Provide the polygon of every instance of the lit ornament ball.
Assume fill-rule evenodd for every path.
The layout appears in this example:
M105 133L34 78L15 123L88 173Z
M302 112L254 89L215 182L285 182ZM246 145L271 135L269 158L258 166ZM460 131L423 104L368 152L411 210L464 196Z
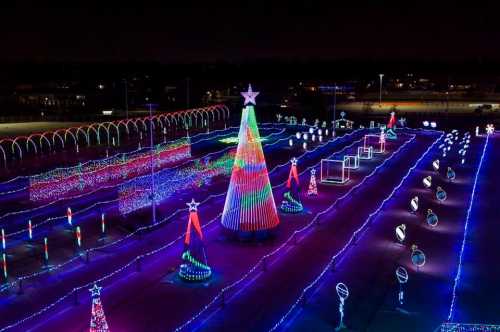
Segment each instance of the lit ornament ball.
M325 135L328 136L329 134L329 130L327 129L325 129Z
M434 171L438 171L440 166L440 162L439 159L435 159L437 160L434 160L432 164Z
M426 262L426 257L424 253L415 245L413 245L412 248L411 258L412 262L415 266L420 267L424 266Z
M304 150L307 150L307 142L303 142L303 146L302 144Z
M436 197L438 201L442 202L446 200L447 198L447 194L442 188L438 186L436 190Z
M289 139L289 146L292 147L293 145L293 139Z
M448 167L447 172L447 179L451 181L455 180L456 176L455 171L450 167Z
M428 189L429 188L432 186L432 177L430 176L428 176L423 179L423 183L424 187Z
M314 130L312 127L310 128L309 129L309 133L312 134L313 134Z
M318 129L317 133L320 137L322 134L322 129Z
M323 140L323 136L320 135L318 138L319 142L322 142Z
M308 134L306 133L303 134L303 138L306 142L308 139Z
M438 223L438 218L436 214L430 209L428 209L426 219L427 223L432 227L436 227Z
M296 133L296 138L299 139L301 138L301 133L299 132Z
M405 240L406 236L406 225L404 224L400 224L402 225L397 226L395 230L396 237L399 242L403 242Z
M336 286L336 290L338 295L340 299L344 300L348 298L349 294L349 291L347 287L344 283L338 283Z
M312 138L312 142L315 142L316 141L316 137L313 133L311 140Z
M408 273L406 269L400 266L396 269L396 277L399 283L402 284L407 283L408 279Z
M415 213L418 209L419 205L419 200L418 196L416 196L412 198L410 202L410 207L411 211Z

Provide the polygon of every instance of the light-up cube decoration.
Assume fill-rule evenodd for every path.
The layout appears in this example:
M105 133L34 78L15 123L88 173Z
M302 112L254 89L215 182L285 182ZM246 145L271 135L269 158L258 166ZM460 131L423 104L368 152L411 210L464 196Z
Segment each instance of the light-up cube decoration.
M337 160L323 159L321 160L320 175L320 179L321 183L340 184L344 184L350 180L350 169L346 167L347 165L347 159L343 158L342 160Z
M349 169L358 169L359 167L359 156L357 155L347 155L343 157L346 162L346 168Z
M367 147L361 146L359 147L358 148L358 152L357 154L359 159L362 160L369 160L373 158L373 147L371 146Z
M373 147L373 153L379 154L385 152L385 147L386 141L384 136L382 135L368 134L364 136L364 141L363 145L365 148L369 147Z

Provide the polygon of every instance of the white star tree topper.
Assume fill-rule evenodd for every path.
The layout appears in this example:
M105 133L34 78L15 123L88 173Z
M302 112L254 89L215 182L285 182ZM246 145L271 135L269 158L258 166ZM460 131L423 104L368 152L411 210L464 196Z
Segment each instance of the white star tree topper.
M97 286L97 285L95 282L93 286L91 289L88 290L91 292L91 296L94 297L98 297L100 296L100 292L102 288L102 287Z
M292 166L297 166L298 161L297 158L293 157L291 160Z
M191 202L185 204L189 207L189 210L190 212L195 211L197 211L197 207L201 204L197 202L195 202L194 197Z
M248 90L245 92L241 92L241 94L244 98L244 104L245 106L249 104L256 105L256 101L255 100L256 98L259 94L259 92L254 92L252 89L251 85L249 84Z

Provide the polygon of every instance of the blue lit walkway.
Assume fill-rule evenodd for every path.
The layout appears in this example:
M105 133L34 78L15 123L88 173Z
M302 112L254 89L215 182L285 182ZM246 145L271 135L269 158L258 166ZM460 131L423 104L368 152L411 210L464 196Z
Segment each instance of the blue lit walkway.
M463 258L461 278L457 288L455 310L452 321L458 322L500 324L500 198L498 186L500 185L500 152L500 134L490 136L482 168L479 174L476 190L476 195L471 211L468 229L468 236L465 246Z

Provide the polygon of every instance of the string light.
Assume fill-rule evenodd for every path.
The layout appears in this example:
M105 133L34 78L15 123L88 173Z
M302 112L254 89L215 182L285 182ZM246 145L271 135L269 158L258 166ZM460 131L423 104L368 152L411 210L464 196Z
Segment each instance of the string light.
M292 312L300 303L308 290L314 287L319 281L331 268L337 258L347 250L358 234L362 232L368 223L381 211L384 206L394 195L397 190L400 189L404 181L409 177L410 173L414 171L418 165L429 152L439 141L443 137L444 132L421 156L414 164L413 166L409 168L406 174L388 196L384 199L376 210L370 214L362 225L355 231L353 233L351 237L341 249L334 255L332 257L329 262L318 276L302 290L301 294L299 297L289 309L277 322L269 331L271 332L276 330L289 316Z
M265 255L251 268L239 279L223 288L206 306L174 330L179 331L185 328L200 316L214 304L229 290L236 287L249 277L251 273L258 269L263 260L268 259L279 252L294 239L296 235L301 233L313 226L319 217L331 211L339 202L347 197L355 190L364 184L369 179L377 173L380 168L384 167L386 163L390 161L396 155L405 147L416 139L415 134L410 139L403 144L378 166L366 177L342 196L337 199L329 208L319 213L306 225L300 229L295 231L292 235L273 251ZM439 140L442 136L433 143L417 162L418 163ZM359 232L359 228L349 242L350 243L354 237ZM296 306L302 298L302 297L296 302ZM413 170L416 166L416 165L412 168L409 169Z
M461 276L463 253L465 249L466 239L468 235L468 228L470 217L471 212L474 201L477 183L478 182L479 174L482 168L483 161L486 153L490 135L486 135L486 139L478 166L476 172L473 185L466 216L463 235L463 238L460 250L457 271L456 275L453 282L452 295L447 321L452 322L454 318L454 312L456 303L456 299L457 295L456 292Z
M91 283L75 288L71 291L54 302L40 310L1 329L0 332L5 331L45 312L59 303L63 301L74 293L83 288L88 287ZM182 235L163 246L145 254L138 256L132 261L118 269L102 277L98 280L99 282L110 278L115 275L123 271L144 257L153 255L171 246L185 235ZM304 152L298 159L302 158L306 154L311 153L321 148L326 148L331 144L333 144L339 140L344 140L362 131L361 128L331 141L308 152ZM153 226L145 226L139 228L125 237L111 243L92 249L97 250L112 245L134 236L137 232L141 232L152 227ZM72 262L78 258L74 257L74 258L56 266L50 268L50 271L57 269ZM332 155L339 154L363 140L361 139L345 147ZM21 280L33 277L46 272L39 272L17 279ZM273 172L280 168L284 167L288 164L286 163L275 166L269 173ZM163 223L173 217L175 213L182 211L179 209L172 215L162 220L159 224ZM221 215L220 213L219 215L206 224L205 227L206 227L216 221ZM205 202L215 197L219 197L225 193L217 195L212 195L207 198ZM48 264L48 250L46 245L46 249L47 266ZM309 170L313 167L317 167L317 164L303 171ZM14 283L9 283L10 288L16 284ZM402 145L398 151L403 147ZM1 290L4 291L6 287ZM404 144L405 146L409 141ZM414 136L411 140L414 140Z

